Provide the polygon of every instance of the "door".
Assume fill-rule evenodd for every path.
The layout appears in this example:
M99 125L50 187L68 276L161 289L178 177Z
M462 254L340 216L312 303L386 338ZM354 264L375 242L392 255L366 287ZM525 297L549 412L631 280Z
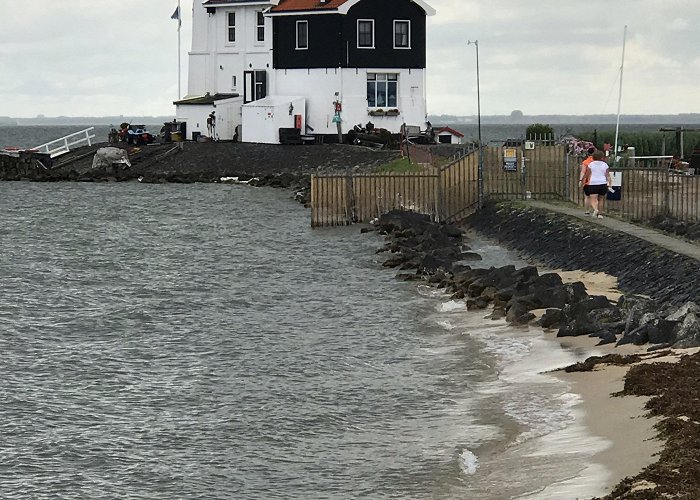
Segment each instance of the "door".
M244 103L246 103L266 97L266 87L267 85L266 70L255 70L253 71L244 71Z

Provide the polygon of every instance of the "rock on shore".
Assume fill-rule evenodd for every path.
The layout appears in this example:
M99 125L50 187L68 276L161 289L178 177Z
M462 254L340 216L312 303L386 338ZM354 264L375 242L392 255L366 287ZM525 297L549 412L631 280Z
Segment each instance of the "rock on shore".
M396 278L410 281L419 280L444 289L456 299L465 299L468 309L485 309L492 305L490 318L504 318L514 324L530 323L534 318L533 309L548 308L537 324L545 328L558 328L558 336L587 335L600 338L600 343L652 343L654 350L666 346L683 347L700 346L700 308L695 302L686 302L680 306L661 303L645 296L626 294L613 304L606 296L589 295L583 282L564 283L557 273L540 274L534 266L471 269L467 262L477 257L469 249L462 227L432 223L427 216L406 212L391 212L375 221L374 228L388 240L378 253L389 253L384 266L402 270ZM637 476L623 479L605 499L700 498L700 478L697 456L700 444L700 413L697 395L700 351L673 363L640 364L633 367L626 379L623 394L653 396L645 406L653 414L666 417L658 427L666 442L658 461L645 469ZM538 257L538 251L551 263L562 266L569 256L585 268L590 259L578 259L578 254L604 237L561 220L510 208L497 213L492 209L472 225L488 228L484 232L494 235L491 224L507 232L507 241L517 248L530 245L527 254ZM640 355L626 356L612 355L591 358L574 366L571 370L591 370L596 363L631 364L641 361ZM657 265L654 251L635 241L630 243L646 261L638 270L640 274ZM645 282L642 276L634 277L633 264L618 266L626 270L627 282L642 287ZM600 247L597 254L602 265L611 265L615 260L609 247ZM540 241L543 235L552 237L554 251L547 248L549 240ZM577 244L581 239L592 238L592 243ZM669 350L653 354L666 357ZM528 232L533 230L539 231L535 237Z
M378 252L390 253L383 266L416 271L397 275L402 280L424 280L446 290L454 299L464 299L468 309L485 309L491 305L490 316L495 319L503 317L512 324L527 324L535 319L534 310L547 310L537 323L544 328L557 328L559 337L587 335L598 339L599 344L654 344L651 348L700 346L700 307L690 300L679 306L632 294L623 295L615 304L602 295L589 295L583 282L563 283L561 276L555 273L540 274L537 268L532 266L517 269L512 265L495 268L471 268L467 263L476 256L468 246L461 228L453 225L432 223L428 216L409 212L394 211L379 217L374 227L389 240ZM549 221L551 232L556 232L556 221ZM649 261L646 267L652 267L655 262ZM497 222L496 217L490 217L493 223Z
M470 226L488 236L496 239L505 246L518 251L547 266L571 270L576 269L606 273L617 277L621 289L626 292L649 295L662 304L669 303L679 305L689 301L700 302L700 266L697 260L673 253L643 240L582 221L560 214L523 206L516 203L488 204L466 221Z

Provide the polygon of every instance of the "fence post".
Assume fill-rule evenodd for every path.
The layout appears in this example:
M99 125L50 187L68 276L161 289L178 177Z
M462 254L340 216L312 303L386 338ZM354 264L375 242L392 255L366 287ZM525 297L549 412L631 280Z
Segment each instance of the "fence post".
M570 180L569 155L564 148L564 166L565 170L564 181L564 198L566 201L570 201Z
M346 188L345 199L346 205L345 209L346 213L346 221L347 225L351 225L355 219L354 214L354 206L353 183L353 177L349 166L346 169Z
M524 143L521 149L521 191L523 200L528 199L526 194L527 190L527 181L526 162L526 158L525 154Z
M441 222L446 215L444 214L445 210L444 208L446 204L443 198L444 194L442 183L443 173L439 166L437 170L436 181L436 222Z
M666 167L665 172L665 177L664 200L664 215L668 217L671 212L670 201L670 169Z
M480 140L478 146L479 147L478 166L477 170L478 204L479 209L484 206L484 180L483 149L483 145Z

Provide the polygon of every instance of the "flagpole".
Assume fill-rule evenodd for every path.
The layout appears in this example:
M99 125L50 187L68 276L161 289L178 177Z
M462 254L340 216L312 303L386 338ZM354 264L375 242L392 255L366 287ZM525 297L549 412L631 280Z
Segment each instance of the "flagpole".
M618 155L618 146L619 128L621 107L622 95L622 85L624 64L625 50L626 41L627 25L625 25L623 34L622 55L622 59L620 69L619 95L618 97L617 116L615 133L613 159L614 157L614 163L617 163Z
M178 0L178 100L182 97L181 91L181 32L181 15L180 0Z

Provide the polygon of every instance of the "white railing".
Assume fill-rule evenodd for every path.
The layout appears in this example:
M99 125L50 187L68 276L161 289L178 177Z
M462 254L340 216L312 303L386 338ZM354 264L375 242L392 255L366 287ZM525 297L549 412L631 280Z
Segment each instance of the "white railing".
M91 139L95 138L94 132L94 126L86 129L38 146L30 149L49 154L53 157L56 157L65 153L69 152L71 147L87 142L87 146L91 146Z

